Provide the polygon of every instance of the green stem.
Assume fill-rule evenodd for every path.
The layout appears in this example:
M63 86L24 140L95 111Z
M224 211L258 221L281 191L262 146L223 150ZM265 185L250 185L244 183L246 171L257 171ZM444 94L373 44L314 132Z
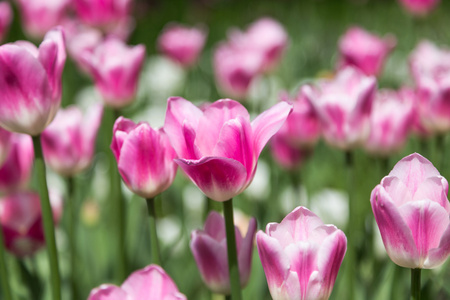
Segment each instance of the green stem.
M58 261L58 255L56 246L53 215L50 203L46 175L46 169L43 156L40 138L40 135L37 136L33 136L33 141L35 156L35 167L38 181L42 215L43 225L47 251L49 262L51 277L51 289L53 300L61 300L61 282Z
M69 237L70 257L70 268L71 272L70 277L70 283L72 298L75 300L79 298L77 291L77 283L76 252L76 220L78 215L77 212L77 207L75 193L75 187L74 178L71 176L67 178L68 182L68 190L69 198L67 202L68 207L67 211L68 219L68 233Z
M147 198L146 201L148 210L149 218L150 230L151 248L152 262L158 265L161 265L161 261L159 247L157 232L156 225L156 217L155 202L154 198Z
M420 300L421 280L421 269L411 269L411 299L414 300Z
M2 291L2 296L3 296L5 300L11 300L12 296L10 286L8 280L9 276L8 275L6 264L6 255L3 232L3 230L0 226L0 275Z
M353 300L355 294L356 262L356 243L355 241L357 232L356 232L358 223L355 221L357 213L356 205L354 197L354 159L353 154L350 150L345 153L346 157L346 164L348 175L347 181L348 187L348 193L349 197L348 201L349 209L349 217L347 226L348 230L348 244L346 257L347 261L348 289L348 300Z
M223 206L225 221L227 244L228 263L229 271L229 276L231 291L231 295L233 300L240 300L242 297L241 293L240 276L237 257L237 252L235 232L233 213L233 208L232 199L223 202Z

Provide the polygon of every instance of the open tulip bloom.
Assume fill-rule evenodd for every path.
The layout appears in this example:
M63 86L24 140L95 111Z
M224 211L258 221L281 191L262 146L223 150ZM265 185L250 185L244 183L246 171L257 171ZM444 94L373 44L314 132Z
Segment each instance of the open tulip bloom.
M266 276L271 296L275 300L286 300L290 299L303 300L325 300L329 298L341 264L347 248L347 240L345 234L333 225L324 225L320 218L304 207L297 207L283 219L281 223L269 223L266 228L266 232L259 231L256 236L258 251Z

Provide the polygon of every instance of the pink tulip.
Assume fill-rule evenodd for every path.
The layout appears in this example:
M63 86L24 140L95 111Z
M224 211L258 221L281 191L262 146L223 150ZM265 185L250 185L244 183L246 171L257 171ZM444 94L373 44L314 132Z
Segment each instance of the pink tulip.
M89 71L94 78L96 87L101 94L106 105L116 108L121 108L128 105L133 102L136 94L139 76L145 56L145 47L140 45L129 47L120 40L116 38L109 38L96 47L92 54L86 54L84 57L85 62L89 69Z
M266 232L258 231L256 239L259 254L266 276L271 295L274 300L288 299L311 300L324 300L329 298L347 247L347 240L345 234L333 225L324 225L320 218L304 207L297 207L283 219L281 223L269 223L266 228Z
M11 147L8 155L4 163L0 167L0 194L24 188L28 185L33 166L34 158L34 152L32 140L30 136L22 134L13 133L10 139Z
M225 224L225 220L219 213L212 211L206 220L204 230L196 230L192 232L190 247L195 259L203 280L210 290L216 293L230 295L230 288L228 264L227 247ZM241 287L245 287L249 279L251 268L253 245L256 229L256 219L252 218L249 223L246 235L242 237L240 230L235 226L237 251Z
M401 91L385 90L380 90L377 94L375 99L370 117L370 133L367 141L365 145L366 149L370 152L385 156L387 156L394 152L398 151L404 146L410 130L413 124L413 102L404 98L405 93Z
M57 25L61 25L64 19L68 17L68 8L71 3L71 0L54 0L50 1L46 0L17 0L19 8L21 13L24 31L30 36L37 39L44 37L46 33Z
M11 139L13 135L12 133L0 127L0 167L2 166L8 156L11 146Z
M42 144L45 161L53 170L62 175L67 176L72 176L83 171L90 166L93 156L96 137L100 125L103 112L103 107L99 104L91 106L88 111L83 117L83 112L77 106L70 106L64 109L60 109L52 123L48 126L42 134Z
M60 105L61 99L61 77L66 57L63 33L59 27L48 32L38 50L32 43L21 41L0 46L0 101L0 126L10 131L35 135L39 135L53 119Z
M400 4L410 13L414 15L422 16L427 14L430 12L439 4L440 0L399 0Z
M130 13L132 1L130 0L74 0L77 14L81 21L90 26L99 28L106 32L110 32L115 30L119 27L122 27L130 22Z
M430 132L444 133L450 129L450 50L444 49L440 49L430 42L424 41L419 44L413 52L410 58L410 66L413 77L416 83L419 111L421 122Z
M43 229L39 195L36 192L24 191L10 194L0 198L0 224L3 231L5 246L10 252L19 257L22 257L34 254L34 253L45 245L45 239ZM55 221L58 222L61 216L62 199L51 193L51 203Z
M252 83L257 76L260 75L264 60L263 54L259 51L249 48L237 48L225 43L221 43L216 49L214 53L214 68L216 83L223 93L240 99L244 99L248 93Z
M321 122L323 134L326 141L330 144L341 149L349 149L361 144L367 137L369 132L369 117L371 110L376 88L376 81L374 77L368 77L364 75L356 69L350 68L345 68L337 73L334 79L320 81L317 86L305 86L304 93L315 109Z
M251 49L262 54L263 58L262 71L270 71L278 65L288 45L288 36L285 30L281 24L275 20L267 17L266 18L262 18L251 24L245 32L241 32L237 30L231 32L230 37L230 42L234 47L244 49Z
M423 268L428 269L437 267L443 263L450 254L450 204L447 198L448 188L448 182L428 160L419 154L415 153L404 158L398 162L388 176L384 177L379 185L375 187L371 194L371 204L387 253L393 262L400 266L408 268Z
M157 300L161 299L170 300L184 300L187 298L178 291L177 287L173 281L159 265L150 265L142 269L138 270L132 273L124 282L120 287L109 284L104 284L92 290L87 300L120 300L124 299L131 300Z
M11 6L9 2L3 1L4 2L0 2L0 42L4 40L8 33L10 25L12 21L13 17L13 12Z
M358 27L351 27L339 41L339 48L340 54L339 69L350 65L358 68L367 75L379 75L388 55L393 49L395 47L396 41L395 37L391 35L381 38Z
M217 101L207 106L202 110L183 98L171 97L168 101L168 106L164 127L179 158L175 161L198 187L210 198L216 201L226 201L239 194L250 184L255 174L258 158L264 146L283 124L293 107L285 102L280 102L257 117L254 121L250 123L250 117L246 109L238 102L228 99Z
M205 29L200 27L189 27L178 24L171 23L165 27L158 40L158 47L161 52L174 61L185 67L188 67L194 64L203 48L205 43L207 34Z
M111 148L116 159L118 166L119 172L129 189L138 195L145 198L152 198L166 190L172 183L176 174L177 165L173 161L176 156L167 136L163 129L154 129L146 122L136 124L131 120L120 117L116 120L113 130L113 139L111 144Z
M286 139L282 136L275 134L270 141L270 147L272 155L276 162L284 168L289 170L293 170L301 166L304 160L310 155L312 150L292 145L289 140Z

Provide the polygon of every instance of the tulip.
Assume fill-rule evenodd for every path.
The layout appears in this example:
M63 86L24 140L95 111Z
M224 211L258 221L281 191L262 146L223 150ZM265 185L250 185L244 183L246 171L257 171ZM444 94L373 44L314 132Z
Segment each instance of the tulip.
M198 27L189 27L171 23L165 27L158 40L158 49L169 58L177 63L185 67L188 67L192 65L196 62L198 57L204 46L207 34L205 29Z
M96 47L92 54L86 54L83 58L89 70L95 81L96 86L103 98L105 104L115 108L121 108L128 105L133 102L136 94L137 87L140 71L142 67L145 56L145 48L142 44L133 47L129 47L120 40L116 38L109 38Z
M61 24L67 18L68 12L68 8L70 4L70 0L52 0L51 2L47 0L17 0L22 17L24 31L30 36L38 39L44 37L47 32L56 26Z
M218 212L211 211L205 223L204 230L196 230L192 232L190 247L201 274L203 280L210 290L215 293L230 294L230 286L226 242L225 220ZM236 239L239 270L241 287L245 287L249 279L251 267L254 237L256 232L256 221L254 217L249 222L246 235L243 237L240 230L236 227Z
M413 122L413 102L408 99L403 98L404 93L391 90L382 90L377 93L373 106L372 112L370 116L370 133L365 145L366 149L370 152L385 156L398 151L404 146Z
M114 124L111 148L116 159L119 171L125 183L130 190L142 197L147 198L153 198L157 195L166 190L172 183L176 174L177 165L173 161L176 156L167 136L163 129L152 129L149 124L144 122L136 124L132 121L123 117L119 117Z
M419 111L421 122L427 130L436 133L446 133L450 128L450 107L449 103L450 91L450 50L444 49L440 49L430 42L424 41L419 44L413 52L410 58L410 66L411 72L416 83Z
M297 207L283 219L281 223L269 223L266 228L266 233L260 230L256 235L256 239L258 251L268 283L270 294L274 300L286 299L315 300L324 300L329 298L347 247L347 241L344 233L333 225L324 225L320 218L304 207Z
M396 41L395 37L391 35L381 38L358 27L351 27L339 41L339 49L341 57L339 63L339 69L348 66L353 66L359 69L367 75L372 75L376 76L380 74L383 66L388 55L393 49L395 47Z
M410 13L414 15L421 16L427 15L429 13L439 4L440 0L399 0L400 3L404 8L406 10Z
M367 138L369 131L369 117L371 110L376 88L376 81L374 77L368 77L364 75L356 69L350 68L345 68L337 73L336 78L329 80L321 80L315 87L311 86L305 86L304 91L307 98L313 106L317 113L321 122L322 129L325 140L330 144L341 149L348 150L361 144Z
M2 166L9 153L11 145L11 137L13 136L12 133L0 127L0 167Z
M265 17L258 20L251 24L245 32L241 32L236 30L231 32L230 37L230 43L237 48L249 48L261 53L263 57L262 67L261 72L270 71L278 65L288 45L288 37L286 31L280 23L273 19Z
M42 134L42 144L45 161L53 170L62 175L67 176L72 176L83 171L90 166L93 156L96 136L100 125L103 111L103 107L99 104L91 107L84 117L82 110L75 106L70 106L64 109L60 109L52 123L48 126Z
M374 188L370 198L372 209L388 255L394 263L400 266L413 269L419 268L424 269L436 268L444 262L450 254L450 204L447 198L448 188L448 181L442 177L432 163L419 154L415 153L404 158L398 162L388 176L384 177L379 185Z
M281 136L275 134L272 138L270 142L270 147L272 155L276 162L284 168L290 170L294 170L300 166L306 158L310 155L311 151L310 149L304 149L297 147L293 146L288 140Z
M6 193L24 188L28 185L33 166L34 158L33 144L30 136L22 134L13 133L11 137L11 148L4 164L0 166L0 194Z
M13 12L11 8L11 6L9 2L3 1L5 2L0 2L0 42L4 40L7 35L13 16Z
M202 110L183 98L173 97L168 99L168 106L164 128L179 158L175 161L208 198L221 202L226 201L241 193L251 182L255 174L258 158L263 148L268 141L283 124L292 109L291 105L285 102L280 102L257 117L254 121L250 123L250 117L246 109L239 103L233 100L227 99L217 101L207 106Z
M116 300L120 299L137 300L145 300L162 299L173 300L177 299L182 300L187 298L179 292L177 287L173 281L159 265L150 265L142 269L138 270L132 273L124 282L120 287L109 284L104 284L92 290L87 300Z
M39 196L37 193L29 191L24 191L20 192L16 192L0 198L0 224L3 231L4 238L6 248L12 253L18 257L22 257L34 254L38 250L42 248L45 244L44 232L42 226L42 219ZM52 194L52 203L53 217L57 223L61 217L62 205L62 201L59 195Z
M59 27L48 32L38 49L31 43L23 41L0 46L0 87L2 91L0 95L0 126L10 131L35 135L39 135L53 119L60 105L61 99L61 76L66 58L63 33Z

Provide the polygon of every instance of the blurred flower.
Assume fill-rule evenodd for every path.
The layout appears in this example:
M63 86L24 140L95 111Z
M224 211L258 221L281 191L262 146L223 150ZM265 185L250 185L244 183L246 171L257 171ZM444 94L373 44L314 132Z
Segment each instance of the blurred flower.
M408 87L402 87L399 91L400 97L406 102L410 102L412 107L412 119L411 130L416 134L422 137L431 136L432 132L424 126L422 120L421 116L421 112L418 95L416 91Z
M16 0L21 13L23 28L26 33L33 38L39 39L45 36L46 33L57 25L61 25L64 20L67 16L68 7L72 4L70 0Z
M0 167L2 166L8 156L11 146L11 139L13 135L11 132L6 130L1 127L0 128Z
M399 0L400 4L409 12L412 14L416 15L421 16L428 14L430 12L439 4L440 0Z
M10 3L6 1L2 1L1 3L0 1L0 42L2 42L8 34L9 28L13 18L13 12Z
M450 204L447 198L448 188L448 182L428 160L419 154L415 153L404 158L397 163L389 175L383 178L380 184L375 187L371 194L371 204L387 253L393 262L400 266L408 268L423 268L428 269L437 267L443 263L450 254Z
M348 193L344 191L325 188L312 195L309 201L311 209L320 219L327 223L333 224L340 228L346 228L348 223L349 215L349 204L348 206L349 197Z
M219 213L212 211L208 216L204 226L204 230L196 230L192 232L190 247L195 259L203 280L210 290L215 293L226 294L230 294L230 288L228 264L227 248L225 224L225 220ZM249 279L251 268L252 256L254 239L256 231L256 221L253 217L248 224L247 234L243 237L239 229L235 226L238 262L241 285L241 287L245 287Z
M399 151L404 145L408 137L408 134L412 127L413 117L413 102L402 97L406 94L402 91L386 90L380 90L377 94L374 101L370 118L370 133L368 139L365 144L365 148L372 153L384 156L388 156L394 152Z
M336 78L329 80L322 80L318 82L317 86L305 86L303 90L307 98L315 109L321 122L323 134L326 141L330 144L341 149L350 149L360 144L367 138L369 131L369 117L372 107L372 103L375 96L376 84L376 78L366 76L356 69L348 67L337 73Z
M274 300L285 299L317 300L328 299L330 295L347 248L347 240L343 232L332 225L326 225L313 213L304 207L297 207L283 219L281 223L269 223L266 228L266 233L260 230L256 236L258 251L266 276L271 295Z
M92 161L97 133L100 125L103 112L103 108L99 103L89 108L84 116L80 108L73 105L58 111L54 120L43 132L41 138L44 156L46 162L53 170L62 175L67 176L72 176L88 168Z
M145 56L145 47L140 45L129 47L120 40L116 38L109 38L96 47L92 55L85 52L83 59L95 81L95 85L101 94L106 105L116 108L121 108L133 102L135 97L140 73Z
M171 145L168 137L163 129L152 129L149 124L144 122L137 124L130 120L119 116L114 125L113 132L113 139L111 143L111 148L116 159L118 166L119 172L129 189L138 195L145 198L152 198L164 191L171 185L176 174L177 165L173 161L177 156Z
M381 38L359 27L352 27L340 38L339 43L340 59L338 64L339 68L343 68L347 66L353 66L359 69L367 75L372 75L376 76L380 74L383 66L388 55L396 45L396 41L395 37L391 35Z
M104 284L92 290L87 300L116 300L120 299L139 300L165 299L172 300L178 299L183 300L187 298L177 290L178 289L173 281L159 265L150 265L142 269L138 270L132 273L124 282L120 287L109 284Z
M179 24L169 23L163 30L158 39L158 47L161 52L174 61L185 67L188 67L192 65L196 62L198 57L204 46L207 34L206 29L199 27L189 27Z
M299 167L304 161L311 153L312 149L304 149L300 147L293 146L285 137L275 134L270 141L270 148L272 155L277 163L286 169L290 170L294 170Z
M66 57L63 33L60 28L55 28L47 33L39 49L29 42L21 41L0 46L0 87L1 91L0 100L2 107L0 111L0 126L11 131L33 135L39 135L53 119L60 105L61 99L61 77Z
M5 246L10 252L19 257L31 255L44 246L45 244L39 195L37 193L29 191L24 191L20 192L16 192L0 198L0 224L3 231ZM58 194L50 193L51 202L55 223L59 222L61 215L62 200Z
M206 106L202 110L183 98L171 97L168 101L168 106L164 127L179 158L175 161L198 187L204 192L206 196L216 201L226 201L239 194L250 184L255 174L258 158L264 146L282 125L291 111L292 106L284 102L279 103L259 115L254 121L250 123L250 117L246 109L239 103L230 99L220 100Z
M229 39L232 46L236 48L247 49L251 49L262 54L263 58L261 69L263 72L272 70L274 68L278 65L288 45L288 36L282 25L277 21L273 19L265 17L256 21L249 26L245 32L242 32L238 30L233 30L230 34Z
M30 136L22 134L13 133L10 139L10 151L4 163L0 167L0 194L2 194L24 188L28 185L33 166L34 158L34 153L32 140Z
M410 56L410 69L416 84L419 112L421 122L427 130L436 133L444 133L450 130L450 51L446 49L440 49L433 44L427 41L422 41L416 48Z

